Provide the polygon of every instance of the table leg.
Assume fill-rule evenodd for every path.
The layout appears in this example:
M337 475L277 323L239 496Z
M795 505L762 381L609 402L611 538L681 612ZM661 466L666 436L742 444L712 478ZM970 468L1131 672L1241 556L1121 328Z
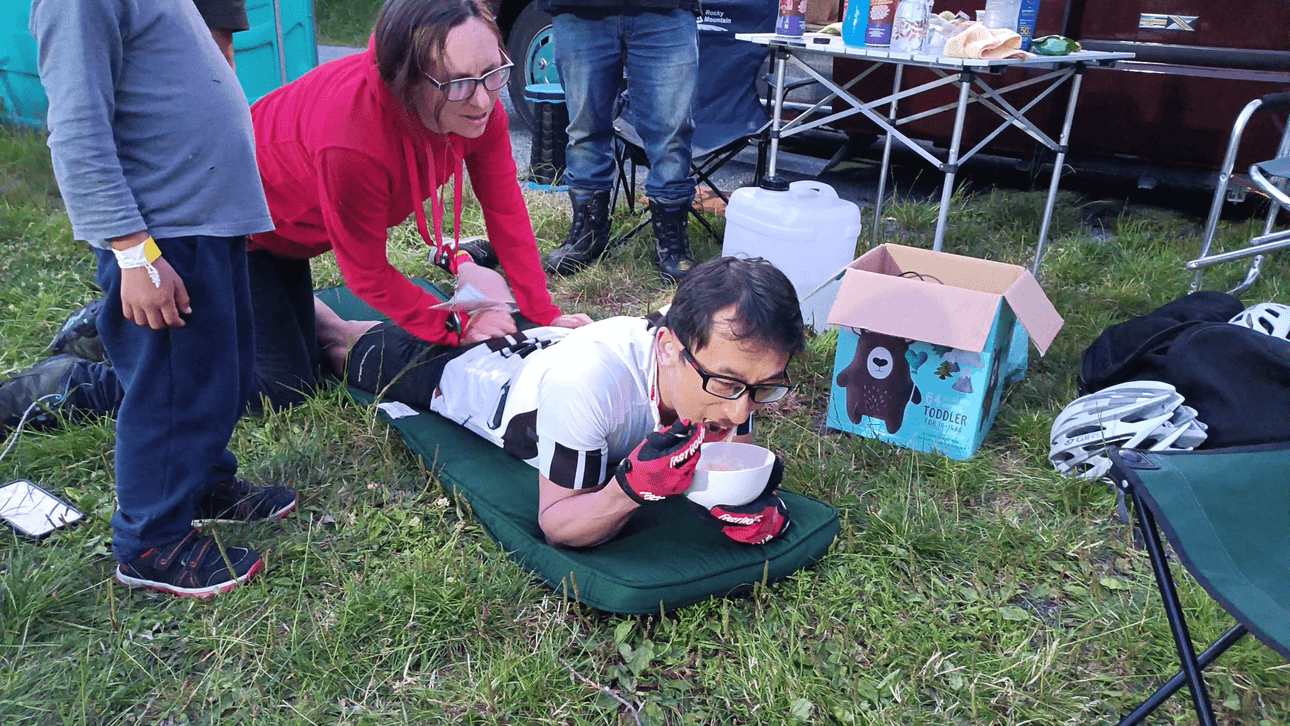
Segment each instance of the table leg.
M875 246L878 241L878 236L882 218L881 213L884 200L885 188L889 165L893 134L889 132L885 136L884 147L876 196L872 237ZM897 63L895 67L893 89L893 98L889 105L888 116L889 123L894 127L897 117L897 101L894 96L899 93L902 80L903 64Z
M970 72L962 72L958 82L960 92L948 159L944 166L945 177L934 240L933 250L938 252L942 249L950 202L958 166L958 158L970 88L973 82L974 74Z
M1045 250L1046 240L1050 225L1060 178L1066 154L1078 95L1085 67L1081 64L1077 64L1072 78L1067 108L1058 143L1058 147L1041 225L1041 228L1031 269L1033 275L1038 276L1040 264Z
M767 176L772 177L776 176L780 129L782 125L783 93L787 51L780 49L774 49L776 67L775 75L773 113L770 137L770 152L767 170Z

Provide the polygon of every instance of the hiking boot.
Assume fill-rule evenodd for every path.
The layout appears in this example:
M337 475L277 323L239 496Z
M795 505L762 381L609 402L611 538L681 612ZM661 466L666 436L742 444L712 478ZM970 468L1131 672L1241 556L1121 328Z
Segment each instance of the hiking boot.
M609 242L610 221L609 216L609 191L592 191L570 188L569 195L573 210L573 219L567 239L543 259L543 267L547 273L564 276L574 274L600 258L603 254Z
M212 537L202 536L194 528L176 543L160 548L151 548L130 563L119 565L116 572L116 580L130 587L144 587L182 597L208 598L225 592L255 576L263 567L263 559L251 549L240 547L224 547L223 552Z
M55 413L69 396L78 376L78 369L87 364L81 359L71 355L64 354L49 358L0 383L0 432L16 428L26 415L26 426L38 429L50 428L58 419Z
M54 355L69 354L89 361L98 362L107 360L106 352L97 330L97 317L104 302L104 298L99 298L73 312L62 325L48 348Z
M237 478L230 478L215 485L203 499L194 503L193 526L216 523L242 523L273 520L283 518L297 507L298 493L292 488L279 485L256 486Z
M466 251L475 264L492 269L497 269L500 263L495 251L488 240L483 237L474 236L458 240L458 250ZM443 251L435 250L430 252L429 261L447 272L451 273L449 258L453 253L446 247Z
M667 206L651 200L650 207L652 227L654 234L658 268L665 283L679 283L695 265L690 248L688 228L689 203L672 206Z

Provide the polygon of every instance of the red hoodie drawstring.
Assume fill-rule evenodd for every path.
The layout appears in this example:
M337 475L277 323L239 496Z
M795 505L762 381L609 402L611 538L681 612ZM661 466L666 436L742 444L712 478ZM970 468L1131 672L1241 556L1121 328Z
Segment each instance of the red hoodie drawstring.
M416 164L415 150L412 141L405 136L402 140L406 166L414 195L414 213L419 231L424 242L436 251L436 255L443 257L445 250L442 238L442 226L443 208L438 187L431 196L434 227L434 237L430 236L424 210L424 188ZM452 254L447 255L451 274L456 277L458 264L455 253L458 245L461 222L461 203L462 189L461 170L460 166L454 175L454 240ZM449 313L447 330L459 336L464 332L469 316L464 313ZM433 153L427 154L430 178L432 183L436 177Z
M405 136L402 142L408 174L414 192L414 211L418 229L425 243L432 248L442 257L447 252L451 274L457 275L457 261L455 253L458 248L461 223L463 187L463 165L461 159L455 159L458 163L452 173L454 184L454 238L451 250L446 250L442 236L443 207L440 190L436 187L433 194L428 195L424 194L424 186L416 165L416 154L412 140ZM434 237L430 235L425 215L423 202L428 196L432 202ZM432 184L436 178L436 167L432 149L427 155L429 176ZM445 147L445 163L450 152L450 147Z

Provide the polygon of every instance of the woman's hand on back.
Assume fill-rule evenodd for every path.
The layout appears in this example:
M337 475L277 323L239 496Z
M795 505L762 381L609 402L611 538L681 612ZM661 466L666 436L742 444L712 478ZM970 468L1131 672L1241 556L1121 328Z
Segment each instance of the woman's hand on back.
M500 308L482 310L470 317L460 338L460 345L466 345L476 343L495 338L503 337L518 332L514 319L508 310Z
M577 328L594 322L587 314L580 313L574 314L565 314L558 317L553 320L550 325L555 327L570 328Z

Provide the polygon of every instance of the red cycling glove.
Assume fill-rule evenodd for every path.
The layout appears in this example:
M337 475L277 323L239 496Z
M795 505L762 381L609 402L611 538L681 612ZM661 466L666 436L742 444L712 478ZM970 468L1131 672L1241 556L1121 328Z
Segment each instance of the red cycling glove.
M625 459L618 465L614 478L627 495L639 504L656 501L683 493L691 486L699 457L699 449L704 439L705 427L690 424L689 420L676 422L665 431L652 433Z
M763 544L783 534L790 525L789 511L781 499L774 493L782 479L784 463L778 455L766 487L758 498L748 504L736 506L716 505L709 509L690 501L691 510L706 523L719 529L724 535L737 542L756 545Z

